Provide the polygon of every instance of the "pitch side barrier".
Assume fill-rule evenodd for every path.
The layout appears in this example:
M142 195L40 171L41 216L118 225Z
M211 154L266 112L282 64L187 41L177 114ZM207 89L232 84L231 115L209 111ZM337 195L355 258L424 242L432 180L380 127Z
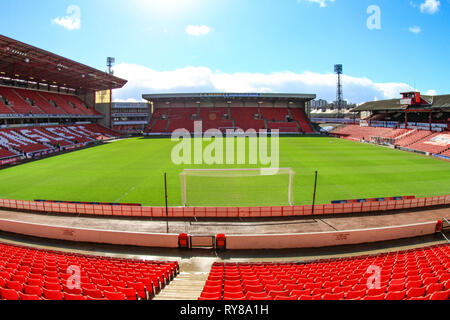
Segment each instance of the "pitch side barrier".
M352 214L397 210L415 208L423 208L450 204L450 195L423 198L414 198L402 197L401 200L367 201L361 202L357 200L343 203L322 204L314 206L314 212L312 205L294 206L250 207L169 207L167 211L165 207L144 207L132 205L122 205L75 203L52 202L46 201L29 201L0 199L0 208L45 213L81 215L92 215L96 216L160 218L168 217L173 218L255 218L288 217L327 215Z

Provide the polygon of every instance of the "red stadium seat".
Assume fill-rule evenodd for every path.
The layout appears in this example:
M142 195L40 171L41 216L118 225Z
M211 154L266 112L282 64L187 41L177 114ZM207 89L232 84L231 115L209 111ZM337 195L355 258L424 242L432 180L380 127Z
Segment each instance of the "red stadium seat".
M361 300L385 300L385 295L383 294L379 294L381 295L368 295Z
M26 294L31 295L35 295L39 297L43 296L42 295L42 291L41 287L37 286L27 285L25 284L23 287L23 292Z
M346 296L345 298L348 300L356 299L360 299L362 298L366 295L366 291L364 290L360 290L362 291L349 291Z
M83 295L89 297L98 299L99 298L103 298L103 294L100 290L94 289L83 289Z
M386 294L385 300L402 300L404 299L406 295L406 291L391 291Z
M64 298L63 294L61 291L53 290L49 290L45 288L43 290L43 297L48 300L63 300Z
M324 294L322 297L323 300L340 300L344 299L345 295L345 293L343 292L335 294L329 293Z
M114 292L116 293L105 291L103 296L109 300L115 300L117 301L122 300L126 300L126 297L124 293L118 292Z
M450 297L450 290L446 290L448 291L440 291L434 292L434 293L430 295L430 300L448 300Z
M420 297L424 297L426 292L426 288L424 287L420 288L412 288L408 290L406 294L406 298Z
M1 299L8 300L20 300L19 295L17 291L13 289L0 288L0 295Z
M223 296L223 300L245 300L245 294L244 296L243 292L224 292Z
M64 300L86 300L86 297L80 294L76 294L64 293Z

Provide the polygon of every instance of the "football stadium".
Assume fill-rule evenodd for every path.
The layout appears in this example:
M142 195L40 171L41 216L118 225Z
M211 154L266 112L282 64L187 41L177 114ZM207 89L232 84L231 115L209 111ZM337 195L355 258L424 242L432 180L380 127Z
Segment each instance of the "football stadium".
M422 95L418 92L406 92L397 99L368 102L355 107L352 117L318 119L310 109L316 93L142 93L143 103L113 103L110 93L126 85L127 80L4 36L0 37L0 299L5 300L248 300L450 300L450 247L448 239L450 208L450 95Z

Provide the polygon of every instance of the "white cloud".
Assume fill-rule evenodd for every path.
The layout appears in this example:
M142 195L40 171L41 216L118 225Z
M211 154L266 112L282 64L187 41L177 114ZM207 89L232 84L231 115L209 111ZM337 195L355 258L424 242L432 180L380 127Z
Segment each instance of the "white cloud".
M158 71L139 65L122 63L114 67L115 75L128 80L127 84L124 88L114 91L114 99L119 100L135 99L140 100L143 94L157 93L210 92L233 92L244 93L248 92L267 93L310 93L317 94L318 98L326 99L331 102L336 98L336 77L333 73L321 74L307 71L300 74L288 71L269 73L233 73L217 72L206 67L196 67L188 66L180 69L169 71ZM358 103L366 101L371 101L375 98L380 100L400 97L400 92L415 91L412 87L404 83L377 83L367 78L361 78L343 75L344 97L352 102Z
M69 30L77 30L81 28L81 8L75 5L71 5L67 8L66 12L68 15L64 17L58 17L53 19L52 22L61 26Z
M426 13L433 14L439 11L440 1L436 0L427 0L419 6L422 13Z
M130 103L147 102L147 100L143 99L144 98L138 99L132 98L124 99L118 98L116 99L113 95L113 101L115 102Z
M417 26L413 26L415 27L410 27L409 30L411 32L417 34L421 33L422 29L421 31L421 27Z
M327 2L335 2L335 0L305 0L305 1L314 3L318 3L320 6L321 7L325 7L327 6ZM303 0L298 0L298 2L300 2Z
M204 35L206 35L210 33L211 29L209 26L205 25L198 26L190 25L186 28L186 33L190 35L198 37Z
M433 96L437 95L437 94L436 90L432 89L430 91L429 89L426 93L425 91L425 95Z

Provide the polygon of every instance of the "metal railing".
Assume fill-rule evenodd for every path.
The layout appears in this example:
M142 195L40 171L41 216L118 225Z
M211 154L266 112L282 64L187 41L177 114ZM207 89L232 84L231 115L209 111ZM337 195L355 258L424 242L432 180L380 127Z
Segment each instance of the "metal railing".
M450 243L450 241L446 236L444 232L445 227L444 224L446 223L448 228L449 226L450 228L450 222L445 218L442 219L443 223L443 224L441 232L442 236L444 237L446 241Z

